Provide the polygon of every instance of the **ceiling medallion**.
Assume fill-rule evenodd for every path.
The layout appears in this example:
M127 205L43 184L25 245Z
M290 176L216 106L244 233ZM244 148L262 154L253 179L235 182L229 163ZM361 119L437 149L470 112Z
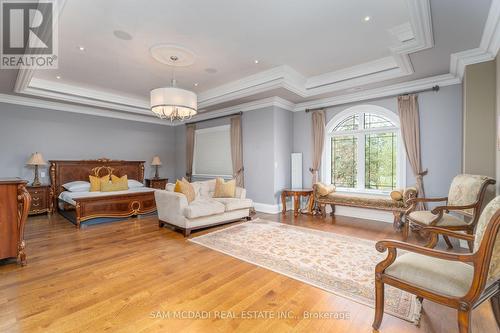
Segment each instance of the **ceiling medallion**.
M194 52L184 47L172 44L159 44L150 48L150 52L153 58L157 61L163 64L176 67L183 67L192 65L195 61L196 57ZM173 55L177 59L172 60Z
M194 92L176 87L175 72L173 72L172 84L170 87L158 88L151 91L150 95L151 111L158 117L162 119L168 119L172 122L176 120L181 121L188 120L197 114L197 96ZM164 63L171 65L175 71L175 67L179 67L177 62L181 59L175 54L169 56L169 63L165 62Z

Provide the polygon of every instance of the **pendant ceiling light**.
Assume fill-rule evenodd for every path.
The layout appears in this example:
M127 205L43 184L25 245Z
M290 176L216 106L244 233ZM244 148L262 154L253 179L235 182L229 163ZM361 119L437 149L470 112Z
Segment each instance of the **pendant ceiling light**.
M172 86L170 87L158 88L151 91L150 95L151 111L157 116L162 119L168 119L172 122L176 120L181 121L188 120L197 114L197 96L194 92L179 88L176 87L176 81L173 73ZM174 64L178 60L178 56L171 56L170 59Z

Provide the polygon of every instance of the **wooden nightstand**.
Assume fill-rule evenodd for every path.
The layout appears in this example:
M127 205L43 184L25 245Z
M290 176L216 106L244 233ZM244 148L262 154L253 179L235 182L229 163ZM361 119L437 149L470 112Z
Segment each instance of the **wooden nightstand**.
M146 179L146 186L152 188L165 190L167 182L168 182L168 178L160 178L156 179L152 178L153 179Z
M32 215L44 213L52 213L53 209L52 192L50 185L41 185L39 186L26 186L27 190L31 196L32 200L31 201L31 205L29 211L29 215Z

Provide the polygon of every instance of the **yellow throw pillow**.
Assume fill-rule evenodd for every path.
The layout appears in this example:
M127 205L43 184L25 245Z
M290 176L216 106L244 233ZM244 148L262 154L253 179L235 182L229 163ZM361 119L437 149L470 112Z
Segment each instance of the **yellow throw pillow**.
M174 192L181 193L185 195L189 204L190 203L195 199L195 192L193 186L183 178L181 181L177 180L174 188Z
M317 192L319 195L320 196L325 196L335 191L336 189L335 185L331 184L332 185L327 185L320 182L319 182L315 184L316 186Z
M390 196L392 200L397 201L402 201L403 199L403 195L402 190L398 189L390 192Z
M100 188L101 192L107 192L120 191L128 189L126 186L124 189L123 184L119 183L113 183L109 181L103 181L101 182L101 186Z
M231 180L226 182L221 178L217 178L216 181L215 187L215 191L213 197L216 198L233 198L235 197L236 185L236 180L234 179Z
M90 189L90 193L91 192L101 191L101 181L108 181L109 183L109 175L108 175L101 177L100 177L89 175L89 180L91 185Z
M183 182L187 182L189 183L183 176L181 180L176 180L176 182L174 188L174 192L182 193L180 189L180 183Z
M121 187L121 190L128 190L128 179L127 175L120 177L113 175L111 175L111 182L116 185Z
M127 175L121 176L123 177L118 177L114 175L111 175L111 180L112 184L116 186L117 188L121 188L118 190L128 190L128 180ZM101 184L102 186L102 183Z

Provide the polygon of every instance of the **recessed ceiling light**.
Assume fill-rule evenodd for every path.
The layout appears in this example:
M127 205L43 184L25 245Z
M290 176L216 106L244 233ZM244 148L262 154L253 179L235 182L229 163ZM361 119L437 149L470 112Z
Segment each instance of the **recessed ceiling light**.
M365 16L364 19L364 21L368 22L369 20L370 22L371 17L369 16Z
M79 50L81 51L84 51L85 49L85 47L81 46L79 46Z
M194 85L196 88L199 84L200 83L194 83Z
M61 79L61 76L57 75L59 76L56 76L56 79L59 79L57 80Z
M259 60L254 60L254 63L257 64L259 63Z
M132 38L132 36L128 33L124 31L120 30L116 30L114 31L113 32L114 36L119 39L126 40L131 40Z

